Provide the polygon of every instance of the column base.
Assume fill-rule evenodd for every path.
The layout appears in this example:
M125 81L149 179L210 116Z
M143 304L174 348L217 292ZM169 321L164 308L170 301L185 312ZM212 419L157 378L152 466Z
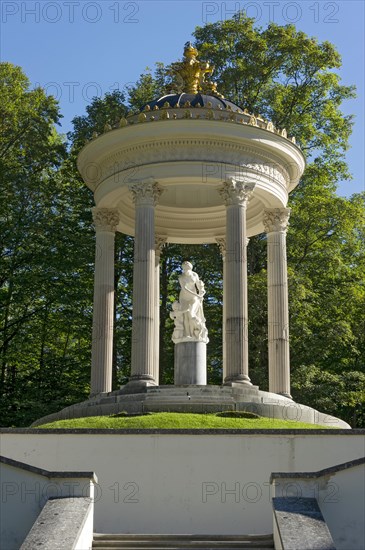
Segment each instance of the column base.
M226 377L224 381L224 385L232 385L233 383L242 384L250 386L252 386L252 384L249 377L244 375L238 375L236 376L232 376Z
M293 400L292 396L288 393L284 392L277 392L277 394L290 399Z
M128 382L123 388L123 393L133 394L134 393L142 393L146 391L148 387L153 387L158 385L154 379L155 378L143 377L138 377L138 375L135 377L131 377Z

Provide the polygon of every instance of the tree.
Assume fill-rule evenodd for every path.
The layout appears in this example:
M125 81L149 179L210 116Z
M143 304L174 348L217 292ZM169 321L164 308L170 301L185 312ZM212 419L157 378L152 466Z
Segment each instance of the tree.
M71 152L75 157L75 161L77 154L87 141L91 140L93 133L102 134L106 124L114 125L123 117L127 115L128 109L125 103L125 97L123 93L118 90L114 90L113 92L105 94L104 98L94 97L91 104L86 107L86 115L76 116L72 121L74 127L73 132L68 132L68 138L72 147Z
M343 158L343 151L348 148L348 138L351 132L352 117L343 115L339 108L342 102L346 99L354 97L354 86L341 86L339 75L334 71L341 66L341 58L333 45L328 42L318 43L317 39L309 37L301 31L297 31L294 25L280 26L271 22L265 30L255 26L255 20L247 17L243 12L238 12L233 18L199 27L195 30L196 46L201 53L201 57L214 64L216 79L222 93L253 113L259 113L273 122L277 127L286 128L290 135L296 136L302 148L307 154L320 156L330 162L334 171L331 177L348 175L347 168Z
M85 213L88 203L84 186L78 188L70 173L65 142L55 129L60 117L56 102L40 89L30 90L28 80L19 68L3 62L0 66L0 91L2 96L0 138L0 233L1 237L0 260L0 314L1 408L2 424L25 424L39 416L85 396L88 382L85 369L85 351L89 345L84 336L91 329L92 263L88 252L90 239L89 222L85 225Z

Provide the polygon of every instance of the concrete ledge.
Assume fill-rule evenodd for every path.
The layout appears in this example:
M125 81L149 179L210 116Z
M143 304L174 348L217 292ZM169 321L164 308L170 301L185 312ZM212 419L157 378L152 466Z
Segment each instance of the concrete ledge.
M52 434L79 435L83 434L98 435L191 435L195 436L228 435L259 435L281 436L285 435L290 436L300 435L319 436L335 436L339 435L350 436L365 436L365 430L361 429L354 429L350 430L346 429L128 429L72 428L31 428L0 428L0 434L19 434L30 435L37 434L43 435Z
M92 514L92 499L80 497L78 498L60 498L48 500L21 547L20 550L33 550L39 547L43 550L68 549L78 549L87 550L91 548L93 535L92 525L87 525L90 519L90 514ZM85 527L89 533L86 534L82 533Z
M0 547L9 550L18 550L21 546L37 521L48 501L54 499L72 502L80 502L85 499L92 504L87 519L88 531L93 521L93 508L94 490L98 480L93 471L84 471L60 469L56 471L48 470L11 458L0 456L1 495L0 512L1 520ZM58 548L72 548L76 550L77 546L59 546L51 545L52 550ZM39 546L33 542L24 548L33 549ZM87 548L82 541L83 546L79 546L80 550ZM62 466L67 466L69 462L65 461ZM2 436L2 448L4 441L4 436ZM21 456L28 456L28 452Z
M44 476L48 478L86 478L91 480L96 484L98 480L94 472L65 471L50 471L33 466L4 456L0 456L0 463L6 464L13 467L18 468L40 475Z
M290 472L286 473L282 472L273 472L270 477L270 483L277 479L307 479L318 478L326 476L330 476L338 472L365 464L365 457L357 459L340 464L324 469L314 472Z
M274 521L274 532L275 548L279 550L336 550L333 540L320 510L317 502L315 498L277 497L273 497Z

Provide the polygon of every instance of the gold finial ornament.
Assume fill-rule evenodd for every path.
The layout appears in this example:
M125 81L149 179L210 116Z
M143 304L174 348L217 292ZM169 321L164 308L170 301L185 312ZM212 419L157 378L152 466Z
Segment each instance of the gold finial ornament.
M175 86L178 87L178 92L182 92L196 94L199 92L212 93L217 96L222 97L217 91L215 83L205 80L207 75L211 76L215 68L206 62L201 62L197 59L198 55L197 49L189 42L185 44L183 61L177 62L171 64L171 70Z
M167 120L171 117L170 116L167 110L165 109L161 111L160 120Z

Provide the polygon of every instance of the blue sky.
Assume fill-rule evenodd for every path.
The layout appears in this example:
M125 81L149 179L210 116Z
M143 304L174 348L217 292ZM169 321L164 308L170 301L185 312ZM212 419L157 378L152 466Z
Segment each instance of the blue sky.
M322 41L327 40L335 44L342 56L343 66L340 72L343 84L356 84L358 98L344 103L343 112L356 114L355 125L347 158L354 180L340 184L338 194L347 196L364 190L364 49L364 0L333 1L317 0L284 1L276 0L230 1L223 2L190 0L137 0L133 1L111 0L41 0L35 1L1 0L1 29L0 56L2 61L8 61L21 66L33 85L40 84L59 99L63 119L60 131L65 132L71 129L71 121L74 116L82 114L93 96L100 95L117 88L122 90L127 85L136 81L147 66L152 67L157 60L168 64L182 57L183 46L196 26L228 18L239 9L246 9L248 15L256 18L258 24L264 26L271 20L279 24L294 23L297 28Z

